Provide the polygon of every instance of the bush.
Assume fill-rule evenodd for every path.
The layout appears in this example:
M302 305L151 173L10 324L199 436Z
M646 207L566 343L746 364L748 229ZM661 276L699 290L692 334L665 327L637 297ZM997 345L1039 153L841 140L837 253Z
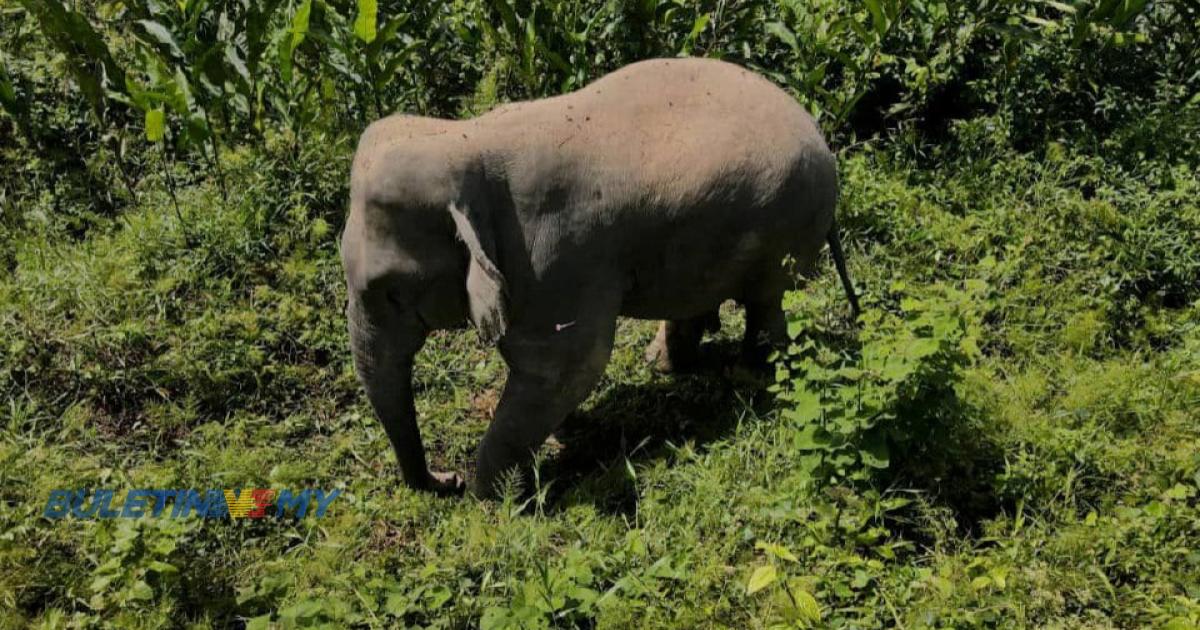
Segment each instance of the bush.
M840 350L823 342L815 303L800 295L789 296L788 332L793 341L776 362L776 392L785 406L780 415L795 430L793 447L815 485L858 484L878 480L877 472L891 468L893 462L945 449L940 438L957 432L962 413L955 391L962 370L978 357L979 326L971 304L980 297L981 287L976 281L965 292L935 284L917 298L902 284L893 285L889 301L899 304L899 311L888 310L878 302L867 307L857 321L860 327Z

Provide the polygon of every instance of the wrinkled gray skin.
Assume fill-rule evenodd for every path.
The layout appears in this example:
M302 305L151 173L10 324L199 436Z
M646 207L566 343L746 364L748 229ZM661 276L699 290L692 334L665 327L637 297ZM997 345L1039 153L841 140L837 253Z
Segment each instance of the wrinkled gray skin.
M771 344L785 340L781 296L794 280L781 262L789 254L808 272L827 238L842 263L833 228L836 187L835 161L809 115L789 96L763 78L736 66L712 60L680 59L637 62L565 96L508 105L471 120L455 121L395 115L372 124L360 139L351 174L351 209L341 246L349 293L350 334L357 372L395 450L408 486L450 494L464 488L460 475L428 470L415 413L411 381L413 360L430 330L457 326L470 319L485 339L496 340L510 373L494 418L478 451L474 494L492 497L505 471L528 463L532 453L595 386L609 359L617 316L666 320L646 354L661 370L680 369L693 359L703 331L717 326L717 307L728 298L745 305L747 326L743 345L747 360L762 362Z

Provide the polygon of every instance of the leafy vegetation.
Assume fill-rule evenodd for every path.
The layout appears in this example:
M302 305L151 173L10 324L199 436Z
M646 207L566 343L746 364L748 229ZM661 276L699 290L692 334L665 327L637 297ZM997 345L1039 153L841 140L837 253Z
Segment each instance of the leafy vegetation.
M640 0L390 2L334 0L0 1L0 488L0 626L389 627L1197 627L1200 623L1200 236L1200 11L1186 0L747 2ZM544 450L533 488L514 488L502 503L439 499L401 489L389 445L359 391L348 357L338 252L353 139L368 121L393 110L466 117L504 101L567 91L634 59L681 54L724 57L762 71L816 112L841 161L843 238L866 311L852 324L835 274L826 271L786 297L791 345L780 352L769 391L720 373L659 377L640 361L654 324L622 320L612 363L600 387ZM43 519L52 488L338 487L343 493L322 519ZM503 386L504 364L473 332L437 333L417 360L418 413L437 467L466 470ZM723 330L705 343L712 364L732 363L741 314L727 307Z

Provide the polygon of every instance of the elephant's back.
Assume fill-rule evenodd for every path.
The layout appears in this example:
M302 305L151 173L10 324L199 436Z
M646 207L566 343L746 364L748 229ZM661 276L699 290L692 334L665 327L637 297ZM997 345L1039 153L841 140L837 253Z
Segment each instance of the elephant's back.
M636 64L596 82L592 88L597 93L580 95L580 99L604 113L594 137L608 159L610 168L627 169L632 178L668 197L677 194L679 204L691 207L704 197L731 193L731 188L748 188L744 193L763 198L773 196L813 150L822 151L825 145L812 119L794 99L762 77L734 65L711 60L694 59L688 60L654 60Z
M813 119L791 96L759 75L730 63L707 59L655 59L632 64L599 79L580 90L558 97L503 106L475 121L503 155L506 168L518 191L536 192L550 182L566 183L568 190L557 190L556 200L607 199L607 209L654 207L669 213L692 211L714 200L774 199L815 161L826 160L830 154ZM586 183L585 189L569 189Z
M559 97L506 106L478 120L494 139L518 213L522 215L537 270L575 259L608 260L626 273L626 313L634 316L676 317L736 294L745 279L763 268L777 268L785 253L804 255L823 241L831 219L836 185L832 156L811 117L792 97L760 76L731 64L701 58L641 61L604 77L579 91Z

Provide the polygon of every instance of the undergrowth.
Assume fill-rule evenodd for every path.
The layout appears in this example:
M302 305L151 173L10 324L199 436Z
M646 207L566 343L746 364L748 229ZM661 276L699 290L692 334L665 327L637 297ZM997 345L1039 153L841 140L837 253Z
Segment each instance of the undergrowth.
M882 0L862 2L486 1L379 3L368 0L225 2L0 0L0 588L0 627L428 627L432 628L897 627L1200 628L1200 106L1195 69L1197 10L1191 2ZM733 371L742 313L722 307L723 329L705 340L703 372L670 377L651 372L641 357L655 324L622 319L605 379L540 454L534 480L497 502L440 499L403 488L388 441L355 381L346 338L344 285L336 245L343 224L352 140L367 121L394 110L444 116L475 115L502 101L561 93L635 59L683 54L723 57L762 72L813 110L838 153L841 191L838 219L865 313L855 322L830 264L785 296L790 343L778 352L769 385ZM433 467L468 470L506 377L500 356L468 330L434 333L414 367L417 410ZM44 518L52 489L319 488L342 491L322 518Z
M354 383L341 313L344 296L330 221L315 194L279 199L269 172L288 155L240 152L226 157L244 194L226 203L211 183L182 191L178 217L149 180L141 204L112 229L77 243L31 234L14 243L16 271L0 284L0 386L7 404L0 463L4 508L0 574L7 625L251 625L412 625L447 627L856 625L861 626L1192 626L1200 617L1197 491L1200 487L1200 289L1195 175L1169 168L1154 183L1060 147L1052 161L1008 151L991 164L916 169L904 154L867 148L842 156L844 215L852 272L864 296L865 314L852 324L834 273L824 273L786 299L792 345L781 354L773 393L727 380L718 372L672 378L652 374L639 359L653 324L623 321L607 378L544 455L537 486L497 504L438 499L401 488L389 446ZM213 487L335 486L344 494L324 518L280 521L43 519L51 488ZM439 467L465 468L492 412L505 372L497 355L467 331L435 334L417 367L418 407L430 451ZM707 343L715 364L731 359L740 316L727 307L724 330ZM344 148L328 168L344 168Z

